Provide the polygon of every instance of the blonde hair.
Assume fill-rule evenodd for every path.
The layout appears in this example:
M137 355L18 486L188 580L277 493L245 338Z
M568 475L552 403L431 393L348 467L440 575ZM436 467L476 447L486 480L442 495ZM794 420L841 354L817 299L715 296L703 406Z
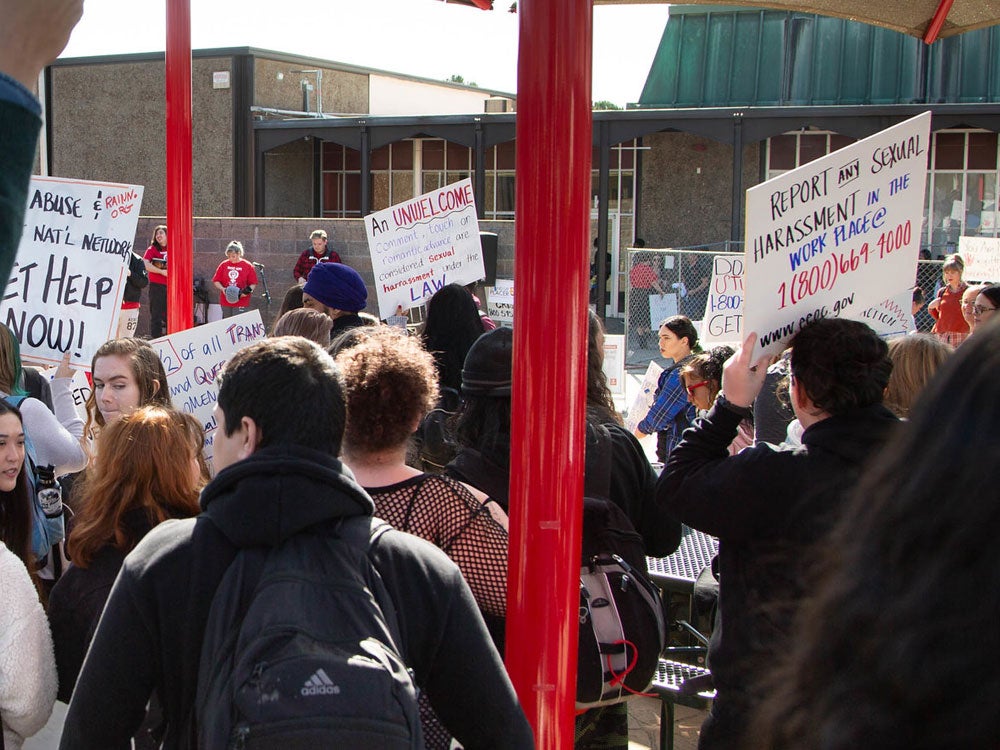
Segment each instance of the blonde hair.
M893 364L892 370L885 392L884 405L900 418L908 418L912 406L937 371L953 353L953 348L934 336L926 334L914 334L895 338L889 341L889 357Z
M237 252L241 258L244 254L244 249L242 245L239 241L231 241L226 248L226 254L233 252Z

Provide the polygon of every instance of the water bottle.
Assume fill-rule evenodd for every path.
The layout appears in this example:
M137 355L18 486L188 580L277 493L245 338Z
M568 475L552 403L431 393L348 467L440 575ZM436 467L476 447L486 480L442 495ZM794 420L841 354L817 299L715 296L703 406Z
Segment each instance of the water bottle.
M37 496L44 515L48 518L59 518L63 513L62 490L54 475L54 467L50 465L36 467L37 485Z

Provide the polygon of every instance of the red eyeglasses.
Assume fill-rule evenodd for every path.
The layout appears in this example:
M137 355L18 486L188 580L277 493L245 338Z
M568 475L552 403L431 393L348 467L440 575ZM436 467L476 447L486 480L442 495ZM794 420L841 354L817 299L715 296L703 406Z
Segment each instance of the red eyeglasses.
M699 388L710 384L710 381L704 380L697 383L690 385L686 386L686 390L690 396L694 396L695 391Z

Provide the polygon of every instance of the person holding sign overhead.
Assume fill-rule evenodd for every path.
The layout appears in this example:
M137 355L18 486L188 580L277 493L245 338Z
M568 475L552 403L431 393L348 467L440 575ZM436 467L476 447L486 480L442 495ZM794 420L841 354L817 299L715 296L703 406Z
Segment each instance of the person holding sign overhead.
M213 277L213 285L220 293L219 302L222 308L224 319L249 307L251 297L258 280L256 272L252 264L243 258L244 249L240 241L231 241L226 248L226 260L220 263Z
M157 338L166 334L167 330L166 322L167 316L167 228L164 224L155 227L151 243L144 255L145 266L149 277L150 320L151 338Z

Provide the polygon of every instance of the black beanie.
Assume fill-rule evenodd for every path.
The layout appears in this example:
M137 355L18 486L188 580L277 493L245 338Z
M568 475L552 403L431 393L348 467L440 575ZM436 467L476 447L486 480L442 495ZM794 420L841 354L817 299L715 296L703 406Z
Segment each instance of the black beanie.
M462 391L463 395L491 397L509 397L511 393L512 371L512 329L501 327L483 334L474 342L465 359L462 374Z

